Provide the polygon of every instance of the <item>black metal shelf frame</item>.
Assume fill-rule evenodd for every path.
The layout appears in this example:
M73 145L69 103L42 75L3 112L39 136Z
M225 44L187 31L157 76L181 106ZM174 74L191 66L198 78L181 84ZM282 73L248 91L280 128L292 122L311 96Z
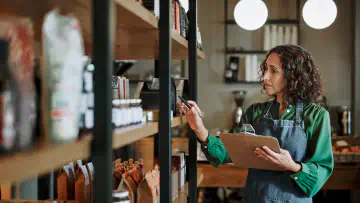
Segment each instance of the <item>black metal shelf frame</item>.
M245 50L233 51L229 50L225 52L228 54L266 54L267 52L268 51L262 50Z
M296 25L300 23L301 22L297 19L269 19L271 20L267 20L265 24L280 24L278 25L283 24L292 24ZM224 22L228 25L237 25L235 21L236 20L227 20Z
M259 81L248 81L241 80L237 81L225 81L226 84L260 84Z
M112 50L115 20L114 16L116 11L114 2L110 0L92 0L93 20L93 56L96 67L103 67L95 70L95 119L94 138L91 148L91 154L95 169L96 167L94 194L94 203L110 203L112 199L111 195L112 191L112 173L111 169L112 153L111 107L112 106L111 85L111 79L113 70L112 63L113 59ZM170 117L171 109L170 100L171 62L172 55L171 50L171 0L160 0L160 7L161 17L159 21L159 56L158 67L156 75L159 75L161 81L160 86L160 111L159 134L156 141L155 148L159 151L160 169L160 183L161 187L160 202L165 203L171 202L171 142L171 122ZM190 24L188 49L189 55L189 80L192 85L190 89L190 98L196 102L197 54L197 49L196 45L197 35L197 0L190 0L190 14L189 18ZM196 137L191 130L189 137L189 181L188 194L190 203L197 203L197 152Z
M113 69L112 63L113 61L112 46L113 42L112 42L114 31L113 16L115 16L115 6L113 1L109 0L92 0L93 38L93 58L95 63L95 67L102 67L95 69L94 79L95 81L94 85L95 95L94 137L91 148L91 155L94 166L96 168L95 179L94 196L93 203L110 203L112 200L112 146L111 107L112 108L111 80Z

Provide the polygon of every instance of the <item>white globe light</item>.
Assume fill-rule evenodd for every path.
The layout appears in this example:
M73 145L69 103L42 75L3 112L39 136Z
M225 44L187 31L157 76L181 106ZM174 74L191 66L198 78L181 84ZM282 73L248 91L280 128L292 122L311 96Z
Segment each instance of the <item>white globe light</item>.
M267 19L268 15L268 10L264 2L260 0L240 0L235 7L234 12L234 17L237 24L244 29L249 30L255 30L263 26L265 23Z
M328 27L335 21L337 14L337 8L335 2L332 0L308 0L305 4L303 8L302 13L304 20L309 26L315 29L323 29Z

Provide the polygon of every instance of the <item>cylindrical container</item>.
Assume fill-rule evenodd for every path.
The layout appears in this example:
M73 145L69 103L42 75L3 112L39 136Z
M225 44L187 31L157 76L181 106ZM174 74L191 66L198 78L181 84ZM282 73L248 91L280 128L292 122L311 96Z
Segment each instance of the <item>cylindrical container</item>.
M121 127L125 126L127 121L125 120L127 119L126 116L127 107L126 106L126 101L124 100L120 100L119 105L119 112L118 117L119 127Z
M119 127L120 126L119 123L119 114L120 108L119 110L120 104L120 100L116 100L118 99L112 101L112 123L115 127Z
M251 59L251 55L246 55L245 58L245 80L247 81L251 81L252 77L251 69L252 67Z
M257 81L258 77L258 72L257 74L258 66L258 56L256 55L252 55L251 68L251 81Z
M264 28L264 50L266 51L270 50L271 46L271 36L270 27L269 25L265 25Z
M278 45L277 38L277 25L272 25L271 28L271 48L272 48Z
M286 26L285 29L284 40L284 44L290 44L291 40L291 28L288 26Z
M236 81L238 80L238 76L239 62L239 57L232 56L230 57L230 61L229 65L232 72L232 81Z
M131 120L130 119L130 100L125 99L124 102L125 100L124 104L125 108L124 109L124 126L126 126L130 125Z
M278 40L277 38L278 45L283 45L284 43L284 30L282 26L279 26L278 31Z
M291 40L291 44L296 45L298 45L298 30L296 26L293 26L292 29Z
M341 106L338 110L338 114L339 130L338 134L341 136L346 136L351 135L352 131L351 126L351 108L348 106Z

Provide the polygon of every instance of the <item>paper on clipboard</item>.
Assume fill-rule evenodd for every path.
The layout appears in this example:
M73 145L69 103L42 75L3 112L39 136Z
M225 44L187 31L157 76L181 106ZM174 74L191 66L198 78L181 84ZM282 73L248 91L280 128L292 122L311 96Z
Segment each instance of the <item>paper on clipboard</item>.
M241 134L224 133L220 134L220 138L225 146L227 152L236 166L243 168L254 168L259 169L274 170L283 171L283 169L277 165L276 165L265 160L257 157L254 152L255 148L260 148L265 145L275 152L280 153L280 147L277 139L273 137L267 136L254 136L254 135L239 133Z

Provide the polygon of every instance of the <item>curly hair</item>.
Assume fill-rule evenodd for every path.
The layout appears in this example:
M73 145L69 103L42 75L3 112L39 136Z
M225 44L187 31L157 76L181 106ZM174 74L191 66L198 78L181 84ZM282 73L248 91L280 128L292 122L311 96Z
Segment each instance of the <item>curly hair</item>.
M293 45L281 45L275 47L268 51L265 60L261 63L259 72L260 78L260 83L263 87L261 91L263 92L265 90L264 81L264 76L266 68L266 62L268 58L272 53L276 53L280 58L281 63L284 71L285 86L284 90L283 101L284 103L293 104L300 100L306 103L310 103L315 101L323 92L320 73L312 58L307 50L299 46Z

